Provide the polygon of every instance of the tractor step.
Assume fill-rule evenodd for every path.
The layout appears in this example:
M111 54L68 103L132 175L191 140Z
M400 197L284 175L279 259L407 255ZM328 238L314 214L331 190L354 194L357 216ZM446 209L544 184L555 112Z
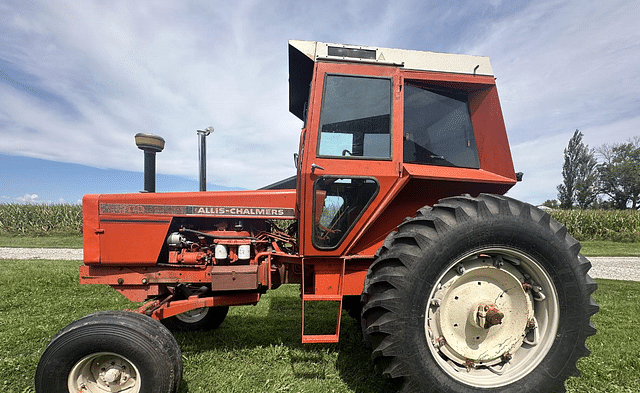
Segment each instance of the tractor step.
M342 295L303 295L302 304L302 343L334 343L338 342L339 338L342 309ZM305 334L305 303L310 302L316 302L318 301L326 302L331 301L338 303L338 310L335 334Z
M343 259L339 261L333 261L329 263L325 261L317 263L309 263L303 260L302 307L302 343L335 343L339 341L340 326L341 320L343 297L343 287L345 267L345 261ZM309 302L337 302L337 307L336 328L334 334L305 334L305 305ZM312 267L314 278L314 293L305 293L304 273L305 268Z

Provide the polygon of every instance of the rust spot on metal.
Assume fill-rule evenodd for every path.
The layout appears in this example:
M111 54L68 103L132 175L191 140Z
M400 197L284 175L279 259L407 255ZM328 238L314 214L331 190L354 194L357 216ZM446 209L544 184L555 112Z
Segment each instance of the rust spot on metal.
M485 327L490 326L488 327L493 326L501 324L504 317L504 313L503 313L494 305L488 305L488 310L486 310L486 320Z
M470 372L473 367L474 369L475 364L475 360L471 359L466 359L465 364L465 366L467 370L467 372Z
M492 326L501 324L504 317L504 313L499 310L495 304L489 303L480 303L477 308L476 315L476 319L478 326L483 328L488 329Z

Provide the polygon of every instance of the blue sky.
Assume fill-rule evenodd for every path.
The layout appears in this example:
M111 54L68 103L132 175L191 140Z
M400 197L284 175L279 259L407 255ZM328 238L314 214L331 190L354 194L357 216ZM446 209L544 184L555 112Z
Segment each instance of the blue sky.
M216 131L207 138L209 190L221 187L257 188L294 174L292 154L296 153L301 122L288 112L287 39L297 39L490 56L495 73L516 168L526 175L509 195L535 204L556 197L556 186L561 182L562 153L575 129L580 129L588 146L622 142L640 133L640 2L636 1L365 1L68 1L20 1L0 2L0 203L25 202L77 202L85 192L136 192L142 188L142 154L135 146L133 136L140 131L161 135L166 141L165 150L157 156L158 191L197 190L197 130L212 125Z

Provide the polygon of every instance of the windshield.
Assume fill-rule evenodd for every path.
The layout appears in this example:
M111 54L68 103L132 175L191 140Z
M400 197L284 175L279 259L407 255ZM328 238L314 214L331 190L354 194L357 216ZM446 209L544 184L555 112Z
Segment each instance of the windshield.
M320 130L320 137L318 155L323 156L390 158L391 152L390 124L391 114L391 80L386 78L380 78L338 75L327 75L325 81Z

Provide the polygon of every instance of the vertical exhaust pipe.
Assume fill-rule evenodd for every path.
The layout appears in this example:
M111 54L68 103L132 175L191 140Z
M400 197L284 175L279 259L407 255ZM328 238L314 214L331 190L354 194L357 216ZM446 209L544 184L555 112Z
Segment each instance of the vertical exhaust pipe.
M164 148L165 142L163 138L159 136L151 134L139 133L135 135L135 141L138 148L144 151L144 191L152 193L155 192L156 164L156 153L161 152Z
M203 130L197 130L199 144L198 148L199 164L199 173L200 191L206 191L206 142L205 138L214 131L214 127L210 126Z

